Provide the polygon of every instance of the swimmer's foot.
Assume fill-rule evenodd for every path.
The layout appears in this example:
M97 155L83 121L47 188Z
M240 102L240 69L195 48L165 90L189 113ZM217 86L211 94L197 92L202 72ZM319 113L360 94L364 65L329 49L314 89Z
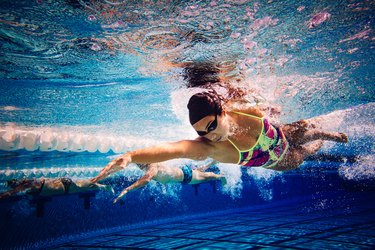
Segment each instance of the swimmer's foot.
M329 140L336 141L334 142L347 143L349 141L348 137L345 133L341 133L337 132L335 133L330 133L329 136Z
M339 135L337 140L338 142L347 143L349 142L349 140L348 136L344 133L338 133Z
M105 185L104 190L105 190L113 194L115 193L113 187L109 186L110 185Z
M114 188L113 190L112 186L108 185L106 185L95 183L91 183L91 187L94 188L95 188L95 187L100 189L100 190L112 192L110 193L114 194Z

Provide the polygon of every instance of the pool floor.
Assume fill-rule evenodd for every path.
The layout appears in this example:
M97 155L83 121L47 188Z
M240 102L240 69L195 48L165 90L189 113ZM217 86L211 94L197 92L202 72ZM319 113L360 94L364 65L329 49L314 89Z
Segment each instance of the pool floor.
M329 206L330 200L316 201L298 201L291 204L274 204L244 211L233 213L153 225L130 230L126 230L67 243L52 249L287 249L375 249L375 210L372 202L361 199L353 203L335 207Z

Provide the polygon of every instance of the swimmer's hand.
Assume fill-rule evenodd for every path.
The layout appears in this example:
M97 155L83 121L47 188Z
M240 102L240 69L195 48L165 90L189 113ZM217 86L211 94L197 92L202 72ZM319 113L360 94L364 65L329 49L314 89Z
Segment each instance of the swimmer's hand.
M116 202L122 198L122 197L128 193L128 192L127 188L125 188L116 199L114 199L113 203L118 203Z
M103 168L103 169L95 178L91 179L91 182L95 183L107 177L111 174L119 171L125 168L130 162L131 164L131 159L130 155L126 154L124 155L119 157L112 161Z

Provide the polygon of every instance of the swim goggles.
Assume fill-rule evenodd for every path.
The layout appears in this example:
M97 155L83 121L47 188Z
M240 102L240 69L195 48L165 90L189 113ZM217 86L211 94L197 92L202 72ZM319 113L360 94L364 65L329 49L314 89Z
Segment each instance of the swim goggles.
M215 118L213 122L211 123L207 129L207 131L196 131L199 136L203 136L207 134L216 129L218 124L217 123L217 114L215 114Z

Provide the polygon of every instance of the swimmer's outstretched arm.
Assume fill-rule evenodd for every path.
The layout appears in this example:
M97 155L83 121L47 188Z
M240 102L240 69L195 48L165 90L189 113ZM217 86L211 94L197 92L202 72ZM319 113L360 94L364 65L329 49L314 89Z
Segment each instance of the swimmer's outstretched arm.
M2 193L0 193L0 199L2 199L7 198L16 194L21 191L14 189L13 189Z
M111 174L121 170L125 168L130 163L156 163L178 158L187 158L197 160L201 160L205 159L210 156L211 147L206 142L199 140L185 140L181 141L161 144L156 146L129 152L119 157L112 161L107 165L104 168L95 178L91 179L92 182L97 182L107 177Z
M0 199L7 198L16 194L24 191L30 188L30 186L21 185L19 186L18 186L8 191L1 193L0 194Z
M129 192L139 188L143 187L149 183L157 173L158 171L157 165L151 164L149 164L147 168L147 171L144 176L143 176L137 181L130 186L124 189L116 199L114 199L113 203L115 203L125 195Z

